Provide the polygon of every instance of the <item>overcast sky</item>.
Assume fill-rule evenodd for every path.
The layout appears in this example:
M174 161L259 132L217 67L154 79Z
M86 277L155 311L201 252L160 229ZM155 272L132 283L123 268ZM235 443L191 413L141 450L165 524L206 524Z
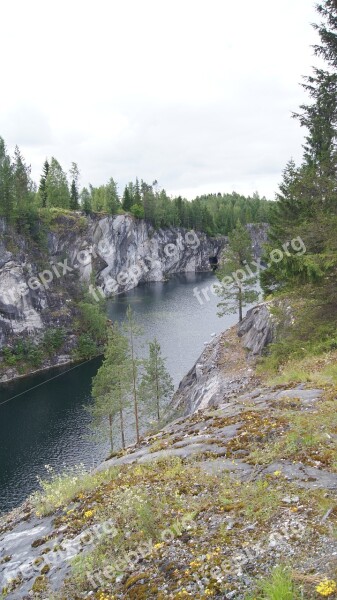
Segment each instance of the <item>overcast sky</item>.
M248 194L256 190L273 199L283 168L291 156L300 160L304 132L290 116L306 98L299 84L315 62L310 45L318 41L310 23L318 20L312 0L245 0L236 3L225 0L75 0L67 1L18 0L2 3L0 47L1 58L0 131L11 151L17 143L28 161L32 164L34 178L38 180L45 157L55 156L68 171L71 161L77 162L81 172L81 184L104 184L111 175L119 184L120 192L128 180L139 177L150 183L155 179L171 194L181 194L189 198L204 192L230 192L234 190Z

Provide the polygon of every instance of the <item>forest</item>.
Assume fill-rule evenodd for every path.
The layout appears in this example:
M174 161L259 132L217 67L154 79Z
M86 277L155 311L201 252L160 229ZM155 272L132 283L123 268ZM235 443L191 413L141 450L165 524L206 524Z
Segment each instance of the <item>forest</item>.
M51 209L80 210L87 214L96 213L110 215L129 213L138 219L145 219L156 228L180 226L205 232L210 235L227 234L238 224L269 222L273 203L255 192L252 196L246 197L237 193L218 193L199 196L190 201L180 197L170 197L165 190L160 188L157 181L150 184L137 178L126 185L122 194L118 193L118 185L112 176L106 184L97 187L90 185L81 189L79 185L80 173L77 164L73 162L67 174L55 157L44 162L38 186L32 179L30 166L26 162L17 146L12 158L8 152L4 140L0 136L0 215L17 226L19 230L25 230L30 223L34 222L35 216L39 211L45 212Z

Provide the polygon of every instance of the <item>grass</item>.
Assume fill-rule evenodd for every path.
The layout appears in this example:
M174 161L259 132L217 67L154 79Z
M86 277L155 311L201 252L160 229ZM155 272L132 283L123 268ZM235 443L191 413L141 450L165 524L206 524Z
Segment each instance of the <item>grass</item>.
M331 351L322 355L316 356L308 356L305 358L296 360L292 359L287 362L279 368L278 373L268 373L268 383L272 385L292 383L302 383L304 382L322 386L331 385L337 386L337 351ZM260 373L262 368L260 365Z
M258 586L255 594L246 596L245 600L295 600L303 598L300 588L297 587L292 578L290 570L285 567L276 567L271 574L269 578L263 580Z
M316 466L320 463L323 468L337 469L337 445L335 437L337 430L337 400L332 392L332 397L318 402L315 409L307 412L285 411L282 414L283 419L287 424L280 433L276 440L271 440L261 444L250 453L249 460L255 464L268 464L275 460L288 459L300 461L311 466Z
M112 470L95 473L84 470L83 464L56 474L50 466L45 466L49 475L48 479L39 478L39 483L42 491L36 491L30 498L33 508L38 516L44 516L52 513L60 507L65 507L79 495L92 490L105 481L110 480L113 476Z

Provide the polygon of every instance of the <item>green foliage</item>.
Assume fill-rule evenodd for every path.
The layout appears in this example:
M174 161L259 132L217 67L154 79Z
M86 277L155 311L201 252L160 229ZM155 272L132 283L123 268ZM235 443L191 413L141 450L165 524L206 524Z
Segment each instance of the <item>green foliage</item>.
M159 189L157 181L150 184L136 178L135 182L130 182L126 185L121 200L118 194L117 184L112 176L106 184L97 187L90 185L79 190L79 170L77 164L73 162L69 174L69 184L66 175L57 159L52 156L51 161L45 160L37 192L35 184L31 181L30 168L25 163L17 147L13 161L7 153L4 140L0 137L0 215L6 217L8 221L16 222L20 217L22 229L30 219L31 210L56 208L66 210L75 210L82 209L87 215L93 212L116 215L128 212L138 219L144 218L156 228L173 227L181 227L203 231L210 235L226 234L235 228L238 219L242 224L268 222L272 204L256 193L251 197L245 197L235 193L229 194L209 194L198 197L190 202L180 197L174 198L169 197L164 189Z
M140 386L140 395L143 401L150 410L150 413L154 413L158 423L160 422L163 405L169 401L174 389L172 379L167 370L165 364L165 360L161 354L161 349L158 342L155 338L152 342L149 342L149 357L143 361L144 372L142 378Z
M65 338L65 332L63 328L53 328L47 330L44 335L43 344L47 352L51 355L53 355L53 353L61 348L64 342Z
M83 333L79 335L75 352L76 358L81 359L88 359L92 358L98 354L98 350L97 345L95 341L90 334Z
M118 418L117 424L121 438L123 448L125 448L124 419L124 412L130 403L132 384L132 363L130 359L128 341L121 332L117 324L115 324L112 331L109 336L105 350L103 363L93 380L92 393L94 399L94 403L89 409L92 419L92 427L101 434L106 436L110 442L110 448L113 452L114 442L114 437L113 428Z
M223 300L218 304L219 312L219 316L230 313L234 313L238 312L240 323L242 320L242 312L243 308L246 304L254 302L258 297L258 293L252 288L258 279L250 274L247 269L252 260L251 239L246 229L238 222L236 228L228 235L228 245L224 252L222 262L216 273L216 274L222 285L217 286L217 293Z
M144 208L139 204L135 204L131 207L130 211L133 216L139 219L143 219L145 215Z
M41 490L34 493L30 498L33 508L38 516L44 516L50 514L58 508L67 506L79 494L93 490L95 488L103 482L111 479L113 471L106 471L95 473L87 472L82 464L65 470L60 473L55 473L52 467L46 466L49 477L46 479L39 478L39 482Z
M59 162L52 156L50 163L45 187L47 196L47 207L56 207L69 209L70 205L70 196L66 174L64 172Z
M42 345L35 344L29 339L21 339L16 342L13 347L4 347L2 351L5 362L8 366L14 366L18 365L22 366L22 362L33 367L39 367L45 355L44 349Z
M99 304L82 301L78 304L81 313L80 318L80 326L81 330L89 335L98 343L104 343L106 339L107 331L107 320L105 314L103 313Z
M126 337L127 337L129 345L131 372L131 390L133 401L133 407L135 422L136 437L137 445L140 441L139 405L138 374L138 369L140 362L136 355L136 339L141 333L141 329L136 322L134 314L130 306L127 307L126 318L123 324L123 329Z
M302 163L298 168L292 160L285 169L276 206L271 215L270 244L279 247L298 236L303 240L306 250L304 254L296 255L291 250L280 263L273 263L262 275L261 280L266 293L297 289L304 284L310 285L314 295L319 296L324 307L334 313L337 309L337 285L336 281L337 267L337 246L335 233L337 224L337 143L337 46L335 42L337 31L337 8L336 3L326 0L316 7L324 19L323 23L315 26L321 37L321 44L315 47L315 52L326 60L330 70L314 69L313 75L307 77L304 86L312 103L300 106L301 112L295 116L306 129L307 133L304 146L304 155Z
M300 590L293 582L290 569L283 567L276 567L273 571L268 579L264 579L258 586L257 592L252 595L246 596L246 600L296 600L302 598Z

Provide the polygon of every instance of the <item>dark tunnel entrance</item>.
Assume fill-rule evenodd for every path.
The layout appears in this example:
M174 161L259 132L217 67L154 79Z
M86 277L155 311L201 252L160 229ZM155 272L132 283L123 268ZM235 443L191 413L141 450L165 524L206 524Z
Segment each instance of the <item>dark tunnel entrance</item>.
M213 271L215 271L217 269L218 265L218 260L217 256L212 256L210 257L209 258L209 262Z

